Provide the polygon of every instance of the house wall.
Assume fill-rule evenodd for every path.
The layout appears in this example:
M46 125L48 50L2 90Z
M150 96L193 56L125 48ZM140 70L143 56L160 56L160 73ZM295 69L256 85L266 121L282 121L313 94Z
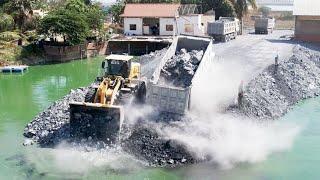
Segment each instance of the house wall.
M124 34L135 35L142 35L142 27L143 19L141 18L124 18ZM130 30L130 24L136 24L136 30Z
M176 24L174 18L160 18L159 27L160 25L160 35L174 35L174 33L176 30ZM166 25L173 25L173 31L167 31L166 29Z
M296 16L295 19L295 38L300 40L316 42L320 42L320 16Z
M214 22L215 20L215 15L202 15L201 18L201 22L203 25L204 34L207 34L207 29L209 21L210 22Z
M178 27L177 28L178 34L196 35L204 35L204 28L205 27L201 26L201 15L191 15L187 16L180 16L177 20Z

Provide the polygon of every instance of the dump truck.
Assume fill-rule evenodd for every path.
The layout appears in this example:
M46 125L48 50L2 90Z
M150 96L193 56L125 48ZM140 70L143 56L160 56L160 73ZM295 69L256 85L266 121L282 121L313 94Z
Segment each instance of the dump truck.
M214 22L209 22L208 24L207 33L208 35L213 37L216 41L219 41L226 42L236 38L240 31L239 21L235 18L229 17L221 17L220 19Z
M103 141L107 143L117 143L119 139L119 134L124 118L123 109L123 105L128 102L131 98L135 98L135 102L144 103L146 94L146 88L145 83L140 76L140 63L132 62L133 56L121 55L109 55L102 63L101 67L103 72L102 76L97 77L96 82L88 91L83 102L70 102L70 122L71 136L77 138L90 138Z
M240 29L241 31L240 26L240 20L238 18L234 17L219 17L219 20L226 20L235 21L236 23L236 30L238 36L240 33Z
M212 39L208 38L204 38L188 36L177 36L162 59L159 65L153 74L151 79L149 80L147 84L146 103L151 106L161 114L167 114L175 116L183 116L189 110L192 105L191 101L193 92L192 87L193 82L197 81L207 74L209 70L208 67L212 67L214 60L215 54L213 50L213 43ZM191 85L184 87L179 87L168 84L164 84L160 83L161 74L166 63L182 49L185 49L186 51L199 50L203 50L204 52L200 62L192 78Z
M266 17L256 17L255 20L254 26L255 30L255 34L265 34L272 33L275 26L275 20L274 18Z

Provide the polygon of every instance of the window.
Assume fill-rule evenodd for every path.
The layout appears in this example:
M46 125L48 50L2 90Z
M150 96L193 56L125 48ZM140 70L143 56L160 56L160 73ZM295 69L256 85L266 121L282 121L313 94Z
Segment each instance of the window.
M193 33L194 31L193 24L185 24L185 32L188 33Z
M130 24L130 30L136 30L137 28L136 29L136 24Z
M173 31L173 25L166 25L166 31Z

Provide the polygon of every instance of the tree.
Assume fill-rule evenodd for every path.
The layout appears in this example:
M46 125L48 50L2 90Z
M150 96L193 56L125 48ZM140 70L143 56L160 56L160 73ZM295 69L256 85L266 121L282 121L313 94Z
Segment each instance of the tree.
M7 31L13 29L14 24L14 20L10 15L6 14L4 14L0 13L0 15L2 18L0 20L0 32Z
M9 1L3 6L5 6L4 8L8 14L10 14L14 19L14 23L16 27L17 25L19 29L23 31L23 28L26 21L29 15L32 10L34 5L39 1L37 0L11 0Z
M235 10L233 4L228 0L211 0L207 1L204 1L205 3L204 7L213 7L213 9L215 12L216 19L217 19L222 16L223 17L234 17L235 15ZM204 11L207 11L205 8Z
M123 13L125 5L125 2L120 1L112 5L108 11L108 13L112 15L113 17L113 21L116 23L120 23L121 21L121 17L119 16Z
M83 0L69 0L66 2L65 9L71 11L75 11L79 13L83 13L86 12L87 7L84 2Z
M38 33L43 34L49 37L54 37L58 35L61 35L64 39L65 43L71 45L79 44L85 41L89 31L89 27L87 21L86 23L86 18L84 15L77 13L73 11L67 11L64 9L60 9L50 13L41 20L38 30Z
M258 11L262 13L262 15L266 17L269 16L270 12L271 12L271 8L266 6L263 6L259 8Z
M93 4L92 6L91 4L87 10L86 14L87 18L87 22L89 23L89 28L93 30L101 30L103 26L104 13L103 13L101 9L97 4Z
M230 0L233 5L234 5L236 14L237 16L241 21L241 35L243 32L243 18L248 12L248 8L250 4L252 8L255 9L257 8L256 3L256 1L254 0Z

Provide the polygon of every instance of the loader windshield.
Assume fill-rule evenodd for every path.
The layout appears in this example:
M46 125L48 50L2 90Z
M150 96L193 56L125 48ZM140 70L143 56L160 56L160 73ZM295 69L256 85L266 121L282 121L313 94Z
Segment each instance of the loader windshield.
M128 78L129 74L129 63L128 61L116 60L108 60L107 63L108 64L106 68L106 75L114 75L121 76L125 78Z

